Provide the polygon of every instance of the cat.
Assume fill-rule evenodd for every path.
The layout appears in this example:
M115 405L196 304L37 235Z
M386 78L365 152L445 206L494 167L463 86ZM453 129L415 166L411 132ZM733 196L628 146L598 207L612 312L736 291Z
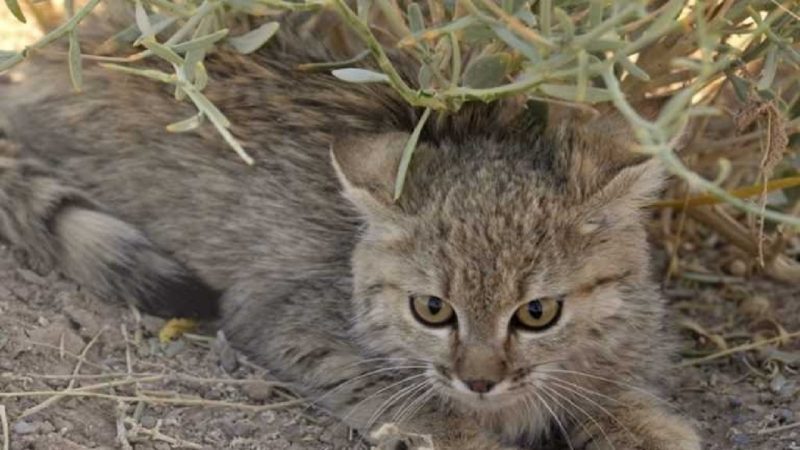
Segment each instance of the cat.
M21 67L19 81L0 84L4 139L0 139L0 235L39 271L55 268L100 295L132 303L151 315L205 319L222 329L233 345L383 449L425 448L470 450L558 448L640 450L698 450L701 442L689 421L675 414L654 392L670 352L662 299L651 277L642 208L660 188L665 175L656 161L629 157L635 141L613 113L590 119L541 120L521 101L466 105L456 114L433 113L412 158L402 194L395 202L394 188L406 141L421 115L384 84L348 84L324 72L297 72L296 64L334 59L322 45L286 27L257 54L242 56L222 47L205 59L212 83L203 91L231 120L231 130L256 160L253 166L244 165L208 124L190 133L168 134L163 125L195 113L189 104L174 101L170 87L84 62L84 89L79 95L69 88L63 61L39 56Z

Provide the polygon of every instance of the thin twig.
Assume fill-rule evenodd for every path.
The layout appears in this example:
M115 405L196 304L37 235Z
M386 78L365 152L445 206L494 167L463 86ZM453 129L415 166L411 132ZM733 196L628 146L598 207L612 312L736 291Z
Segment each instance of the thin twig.
M519 19L507 13L500 7L491 0L480 0L481 4L488 9L500 19L504 25L505 25L516 34L533 43L538 44L553 49L557 47L554 43L540 35L536 31L522 23ZM470 0L462 0L463 4L469 8L475 16L480 13Z
M123 402L118 402L116 410L117 414L116 421L116 438L123 450L132 450L133 448L128 438L128 432L124 421L128 419L126 416L125 411L127 404Z
M128 396L107 394L76 389L68 391L56 391L52 390L40 391L12 392L0 392L0 398L17 398L51 396L106 399L127 402L142 402L150 404L167 404L185 406L201 406L239 409L258 412L262 411L280 409L305 404L307 400L301 399L262 405L253 405L241 403L195 398L171 397L162 397L139 395ZM118 383L130 383L126 379Z
M777 190L800 186L800 175L793 177L788 177L772 180L766 183L761 183L728 191L730 195L740 198L746 198ZM663 208L667 207L674 208L684 208L716 204L724 202L716 196L710 195L699 195L688 198L688 200L680 199L672 199L657 201L648 206L655 208Z
M781 432L796 428L800 428L800 421L792 423L774 427L761 429L762 430L757 431L756 435L763 435Z
M103 333L106 327L102 327L88 343L84 347L82 351L78 356L80 356L74 367L71 378L66 389L67 391L71 390L75 386L76 380L75 376L78 375L89 351ZM25 410L20 416L20 418L24 418L34 414L43 410L59 401L63 397L56 395L46 400L39 404Z
M8 421L5 404L0 404L0 425L2 428L2 434L4 439L3 444L3 450L9 450L10 446L10 434Z
M63 354L70 357L75 359L81 361L83 365L92 367L99 370L106 370L107 368L99 364L89 361L82 357L77 354L68 351L64 351ZM38 346L55 350L60 351L59 347L54 345L42 342L35 341L27 339L17 339L10 337L9 339L19 342L23 344L28 344Z
M705 363L712 361L734 354L753 350L764 346L778 343L785 340L800 337L800 331L784 334L773 338L741 345L717 352L704 357L686 360L676 366L682 368Z
M436 110L447 109L447 105L436 97L422 96L408 86L399 73L392 64L382 46L374 36L370 30L368 25L362 22L355 12L354 13L344 0L332 0L332 4L338 13L341 19L355 32L368 48L370 52L380 68L387 76L392 87L410 104L423 107L429 107Z
M131 437L136 440L136 435L141 433L148 436L152 440L161 441L169 444L174 447L198 449L205 448L201 445L178 438L171 437L160 432L158 425L151 429L146 428L134 420L129 418L125 418L123 423L132 427L128 434L134 435Z

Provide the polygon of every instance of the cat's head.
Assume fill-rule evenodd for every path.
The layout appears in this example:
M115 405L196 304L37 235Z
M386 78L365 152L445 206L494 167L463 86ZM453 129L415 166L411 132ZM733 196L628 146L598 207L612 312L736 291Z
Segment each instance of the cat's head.
M461 140L457 145L444 139L434 144L421 142L415 152L401 198L393 200L396 176L408 134L398 133L351 137L335 143L332 156L346 196L365 217L365 226L353 256L355 329L365 345L379 355L396 358L399 366L418 367L426 374L421 380L441 396L481 412L535 403L564 403L557 396L574 389L570 371L601 377L634 373L654 335L659 334L660 303L648 276L649 259L641 210L662 184L663 174L657 162L629 154L632 143L621 140L618 132L604 127L602 120L590 127L566 124L535 138ZM543 379L561 379L560 388L542 387Z

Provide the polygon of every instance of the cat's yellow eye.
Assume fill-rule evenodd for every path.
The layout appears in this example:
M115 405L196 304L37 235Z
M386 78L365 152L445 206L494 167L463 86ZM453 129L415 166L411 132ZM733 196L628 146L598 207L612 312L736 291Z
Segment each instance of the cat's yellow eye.
M555 325L558 321L561 315L563 301L558 298L552 298L548 297L534 300L527 303L519 307L515 313L512 320L512 325L525 330L532 331L542 331Z
M440 327L449 325L453 323L455 319L455 313L452 307L446 302L438 297L421 295L423 296L410 296L410 307L413 314L416 319L423 324L430 327Z

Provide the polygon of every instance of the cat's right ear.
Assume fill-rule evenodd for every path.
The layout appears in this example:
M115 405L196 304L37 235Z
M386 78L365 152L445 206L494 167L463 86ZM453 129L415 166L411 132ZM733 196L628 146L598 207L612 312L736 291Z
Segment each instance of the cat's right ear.
M363 213L370 219L389 219L397 213L393 205L393 193L399 165L409 134L400 132L389 132L383 134L355 136L342 138L334 142L331 149L332 163L343 188L344 195Z

